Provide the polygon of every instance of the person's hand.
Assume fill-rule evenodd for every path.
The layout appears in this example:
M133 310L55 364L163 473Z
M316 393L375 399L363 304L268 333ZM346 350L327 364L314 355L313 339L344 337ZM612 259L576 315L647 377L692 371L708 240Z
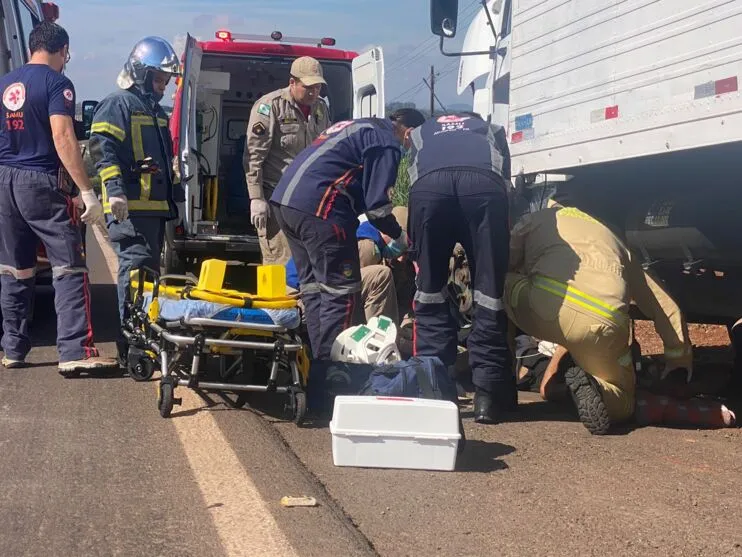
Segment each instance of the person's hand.
M385 257L392 259L396 259L406 252L409 247L409 243L407 235L403 230L401 234L396 240L390 240L386 242L385 250Z
M254 227L258 230L263 230L267 227L268 209L269 211L268 203L262 199L253 199L250 204L251 222Z
M108 199L110 206L112 215L116 221L121 222L125 221L129 217L128 208L128 199L124 196L119 197L109 197Z
M103 209L94 190L83 191L80 196L85 208L85 210L80 218L86 224L91 225L101 220L103 216Z

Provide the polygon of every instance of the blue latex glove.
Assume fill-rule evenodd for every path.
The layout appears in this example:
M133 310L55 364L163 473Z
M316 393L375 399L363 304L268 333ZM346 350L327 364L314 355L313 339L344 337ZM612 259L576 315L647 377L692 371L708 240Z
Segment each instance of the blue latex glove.
M387 259L396 259L405 253L409 247L408 236L403 230L400 237L395 240L391 240L387 242L383 251L383 256Z

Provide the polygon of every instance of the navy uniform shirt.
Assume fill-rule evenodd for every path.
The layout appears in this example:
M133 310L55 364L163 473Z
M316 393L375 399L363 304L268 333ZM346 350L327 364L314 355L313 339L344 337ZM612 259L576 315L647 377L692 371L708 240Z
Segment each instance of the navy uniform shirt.
M0 92L2 92L2 120L0 124L0 165L21 169L50 173L58 173L60 162L53 142L50 119L54 115L75 116L75 93L73 84L67 77L44 64L27 64L0 78Z
M401 229L391 213L392 206L389 196L389 189L395 183L401 156L401 145L394 134L392 121L374 118L363 118L350 121L338 122L326 130L308 147L301 152L287 168L272 195L271 201L321 218L351 222L357 226L357 216L365 213L370 221L381 231L393 238L399 238Z
M479 170L485 172L492 172L506 180L510 180L510 154L504 129L500 126L490 124L481 119L464 114L450 114L428 119L423 125L413 130L411 134L410 164L408 170L411 185L426 174L438 170L454 168L462 168Z

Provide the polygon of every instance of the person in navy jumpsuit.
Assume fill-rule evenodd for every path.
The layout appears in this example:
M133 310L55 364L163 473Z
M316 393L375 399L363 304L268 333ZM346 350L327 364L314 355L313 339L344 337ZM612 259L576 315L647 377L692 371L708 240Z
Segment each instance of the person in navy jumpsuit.
M361 273L356 233L359 224L358 216L365 213L371 223L390 238L388 245L390 251L399 256L407 249L407 237L393 215L389 190L395 183L404 143L409 143L409 132L424 121L423 115L413 109L401 109L387 119L367 118L338 122L326 130L288 166L271 197L280 226L286 237L297 268L313 359L328 362L334 340L345 329L360 322L359 294L361 289Z
M52 267L57 323L57 345L60 373L66 375L84 369L94 369L114 366L116 361L100 358L94 343L91 319L90 290L80 220L92 225L102 217L102 209L85 170L74 130L75 94L73 83L62 74L69 57L69 36L63 28L51 22L42 22L31 31L28 42L31 58L28 63L0 78L0 90L3 106L0 122L0 271L2 287L0 296L3 317L2 362L5 368L23 367L31 346L28 331L28 313L34 291L37 245L42 241ZM85 212L79 217L76 205L85 205Z
M410 180L408 230L411 244L410 255L418 264L417 289L414 300L415 323L414 336L414 355L437 356L447 365L454 365L457 353L457 328L452 313L448 311L447 288L450 257L457 242L463 246L471 269L474 308L472 329L467 342L475 390L475 420L480 423L493 423L499 421L503 412L517 409L517 389L512 367L512 358L507 342L507 319L502 299L509 254L509 207L507 182L510 178L510 154L503 128L489 124L473 113L455 113L431 118L411 133L410 165L408 169Z

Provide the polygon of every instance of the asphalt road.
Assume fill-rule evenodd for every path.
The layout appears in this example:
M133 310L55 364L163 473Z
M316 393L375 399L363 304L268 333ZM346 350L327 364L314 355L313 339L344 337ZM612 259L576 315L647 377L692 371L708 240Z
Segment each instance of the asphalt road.
M332 463L330 432L321 425L300 429L283 419L270 403L254 411L231 409L221 397L179 389L183 402L166 421L157 412L155 383L137 383L126 377L64 379L56 373L54 345L55 324L51 293L39 292L30 369L0 371L0 556L172 555L319 556L382 555L386 556L575 555L742 555L740 430L705 431L656 428L629 430L603 438L592 438L573 416L570 409L551 406L526 396L517 422L493 426L476 426L465 413L468 444L453 473L335 468ZM106 261L93 238L89 243L93 288L93 319L99 348L113 355L116 298ZM282 508L278 502L283 495L311 495L320 502L316 508Z

